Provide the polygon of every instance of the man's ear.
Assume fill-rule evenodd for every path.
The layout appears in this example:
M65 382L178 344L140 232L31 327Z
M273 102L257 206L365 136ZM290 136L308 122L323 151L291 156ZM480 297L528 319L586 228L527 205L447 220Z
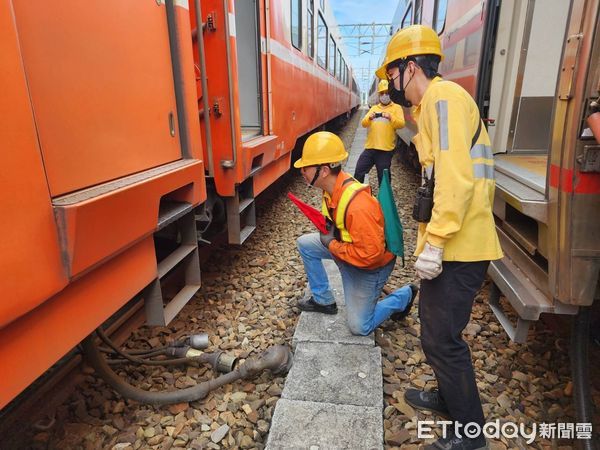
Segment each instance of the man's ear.
M410 61L412 62L413 71L413 75L415 74L417 70L421 70L422 71L421 67L415 62L414 61Z

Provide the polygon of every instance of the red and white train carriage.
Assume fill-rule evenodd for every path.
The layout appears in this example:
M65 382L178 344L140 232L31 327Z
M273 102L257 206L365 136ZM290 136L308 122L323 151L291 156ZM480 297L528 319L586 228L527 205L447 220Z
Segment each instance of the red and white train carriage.
M488 274L493 281L489 305L512 340L525 343L531 325L543 315L573 316L570 353L575 390L574 397L579 422L590 422L592 414L587 367L590 321L600 321L600 226L600 62L600 2L596 0L522 0L400 0L394 19L394 30L418 23L428 24L439 33L445 57L440 66L440 73L447 79L461 84L476 100L490 136L495 157L496 194L493 208L499 237L505 255L502 260L491 262ZM510 315L500 300L500 292L506 299L517 320L509 320Z

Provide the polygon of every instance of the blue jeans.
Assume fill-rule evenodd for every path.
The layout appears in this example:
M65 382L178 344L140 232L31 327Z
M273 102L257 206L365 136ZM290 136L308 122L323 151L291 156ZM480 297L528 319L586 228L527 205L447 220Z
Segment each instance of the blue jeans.
M404 311L412 296L412 291L408 285L398 289L382 300L378 301L381 291L393 269L395 264L395 259L381 268L370 270L358 268L334 258L330 251L322 245L318 232L300 236L297 240L297 245L303 261L309 285L314 301L322 305L333 304L335 300L330 288L328 278L322 260L331 258L337 265L341 274L347 311L348 324L351 332L356 335L368 335L377 327L394 313Z

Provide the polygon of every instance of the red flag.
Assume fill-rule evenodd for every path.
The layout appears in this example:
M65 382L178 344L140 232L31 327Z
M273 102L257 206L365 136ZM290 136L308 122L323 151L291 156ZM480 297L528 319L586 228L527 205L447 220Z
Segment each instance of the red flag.
M291 201L298 206L300 210L318 229L322 233L327 233L326 222L325 218L322 213L313 207L303 202L292 194L291 192L288 192L288 196Z

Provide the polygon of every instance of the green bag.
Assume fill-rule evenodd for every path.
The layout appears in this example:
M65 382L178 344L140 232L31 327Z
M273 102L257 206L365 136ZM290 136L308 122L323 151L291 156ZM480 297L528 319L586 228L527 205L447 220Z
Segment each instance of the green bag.
M385 223L385 238L387 249L394 254L401 257L404 265L404 253L403 230L402 224L395 203L391 186L388 169L385 169L377 197L382 209Z

